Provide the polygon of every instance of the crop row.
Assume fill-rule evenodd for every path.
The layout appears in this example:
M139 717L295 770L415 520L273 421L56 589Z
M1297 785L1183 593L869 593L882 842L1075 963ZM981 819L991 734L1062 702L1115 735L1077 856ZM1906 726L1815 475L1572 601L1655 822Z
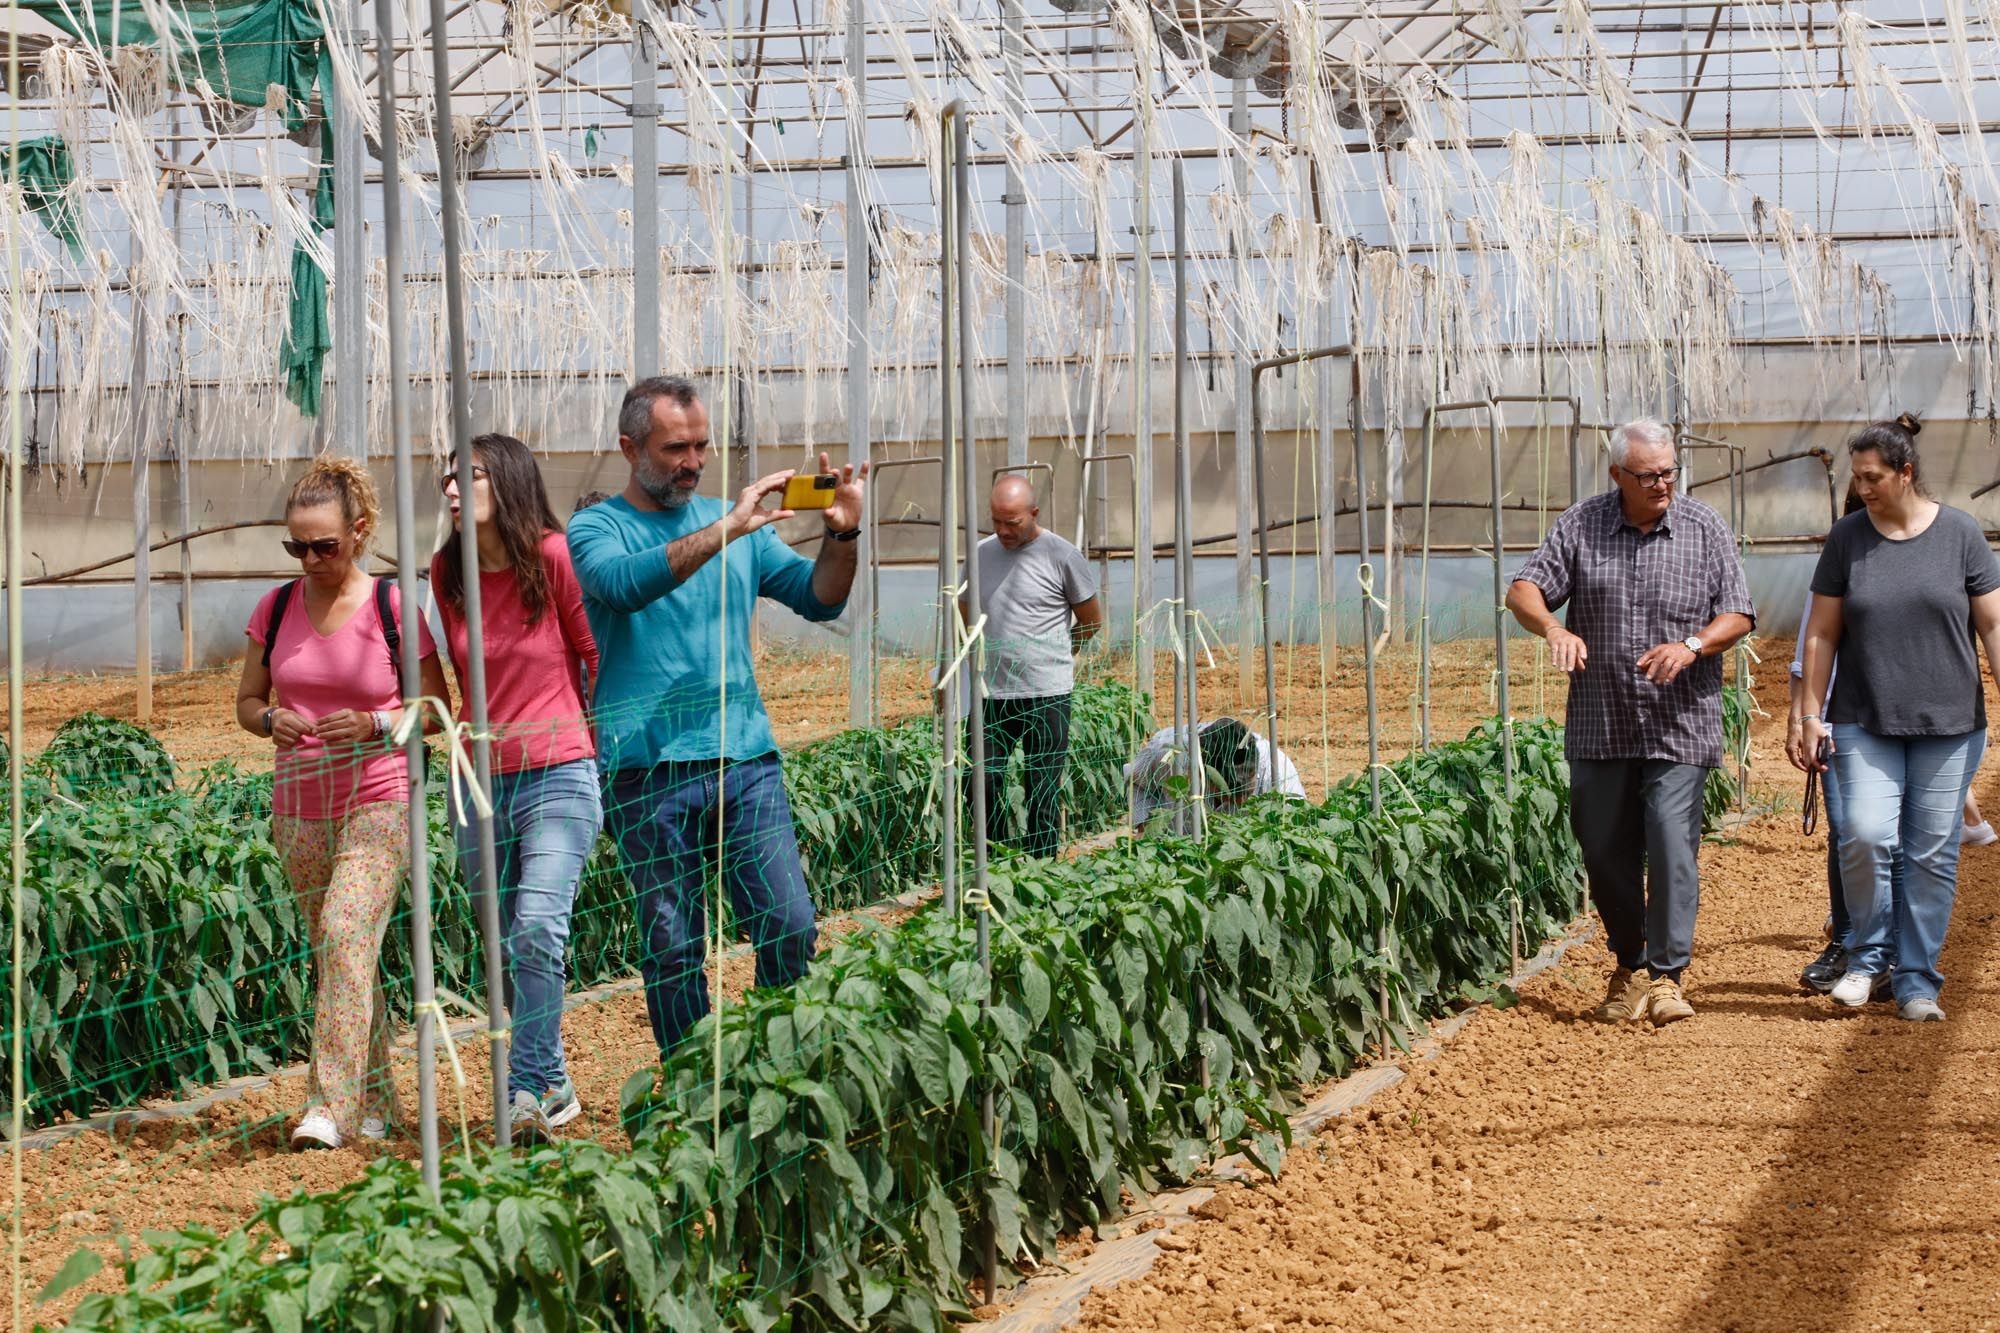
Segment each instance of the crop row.
M1383 810L1371 814L1365 782L1346 782L1319 805L1266 799L1212 824L1204 838L1134 839L1069 863L1015 863L992 878L991 981L977 962L974 917L930 909L840 941L790 990L757 992L705 1020L666 1065L635 1074L622 1099L630 1151L570 1143L510 1157L475 1148L451 1162L434 1201L409 1162L386 1158L346 1189L270 1202L239 1232L161 1235L126 1259L121 1290L82 1301L79 1326L177 1329L418 1328L439 1309L470 1329L944 1327L964 1309L979 1229L991 1220L1003 1263L1050 1257L1059 1232L1115 1217L1127 1203L1233 1149L1279 1170L1292 1090L1350 1067L1372 1030L1379 987L1404 1029L1504 974L1515 915L1531 941L1552 932L1572 905L1578 869L1563 823L1568 784L1556 727L1519 727L1516 794L1506 797L1494 728L1409 758L1385 772ZM81 1251L61 1280L89 1277L95 1259Z
M269 833L270 776L219 766L176 788L171 761L144 732L107 719L85 718L67 728L34 765L25 900L29 1121L40 1124L270 1069L303 1056L313 1014L306 937ZM785 774L810 890L821 912L843 910L936 878L941 820L940 755L934 725L919 720L888 728L848 731L785 756ZM1065 786L1071 834L1102 830L1122 817L1137 697L1125 687L1107 684L1078 690ZM580 885L569 945L569 980L580 988L634 972L640 954L630 888L610 839L602 839ZM434 910L433 948L440 985L476 994L483 965L476 911L457 865L441 782L431 789L429 831ZM382 962L392 1013L409 1012L411 975L406 894L386 937ZM0 1052L0 1087L7 1082L6 1055Z

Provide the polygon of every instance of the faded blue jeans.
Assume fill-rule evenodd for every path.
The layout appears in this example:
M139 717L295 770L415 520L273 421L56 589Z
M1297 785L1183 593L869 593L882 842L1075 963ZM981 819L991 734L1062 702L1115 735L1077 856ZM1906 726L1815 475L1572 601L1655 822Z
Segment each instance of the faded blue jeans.
M813 956L816 928L777 752L721 766L715 759L667 763L613 773L607 785L608 822L636 891L641 961L649 1019L663 1059L710 1008L703 969L707 927L707 887L716 871L718 822L722 839L720 871L740 929L747 931L755 948L757 985L787 986L803 975Z
M1986 744L1983 730L1952 737L1882 737L1849 722L1832 726L1840 804L1836 820L1843 883L1850 920L1848 969L1872 975L1893 971L1892 986L1897 1002L1937 997L1944 982L1937 963L1955 901L1962 805Z
M588 759L493 775L494 834L512 1030L508 1083L510 1093L525 1090L537 1098L568 1079L560 1030L565 994L565 950L581 873L594 847L602 825L600 786L595 761ZM463 872L476 891L478 858L476 825L456 822L454 830Z

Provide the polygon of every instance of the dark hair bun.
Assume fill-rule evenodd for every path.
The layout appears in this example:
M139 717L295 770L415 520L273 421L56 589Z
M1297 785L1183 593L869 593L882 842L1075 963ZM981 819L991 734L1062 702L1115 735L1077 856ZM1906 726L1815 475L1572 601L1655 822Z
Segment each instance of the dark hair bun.
M1919 419L1913 414L1906 412L1897 415L1894 420L1896 425L1900 427L1909 435L1914 438L1920 434L1922 425Z

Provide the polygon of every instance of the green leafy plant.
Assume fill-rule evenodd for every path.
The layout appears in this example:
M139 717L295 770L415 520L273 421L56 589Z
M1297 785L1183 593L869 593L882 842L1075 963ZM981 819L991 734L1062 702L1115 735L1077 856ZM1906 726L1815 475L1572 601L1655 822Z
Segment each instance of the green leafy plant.
M58 792L72 800L127 799L164 796L174 790L176 775L173 758L153 735L136 725L87 711L65 722L34 764L36 772Z
M25 901L28 1119L38 1125L269 1070L303 1057L311 1027L310 963L303 923L270 836L271 775L211 764L186 787L133 800L148 783L116 778L101 759L73 789L98 793L87 799L32 799ZM936 878L937 751L928 722L851 732L799 749L784 760L810 889L821 912L842 910ZM632 974L641 953L630 884L613 841L604 837L586 867L571 920L568 982L581 989ZM433 904L432 952L439 983L462 994L478 994L483 984L483 946L474 897L460 870L441 767L434 748L427 831ZM1136 703L1128 690L1092 686L1078 706L1086 716L1069 779L1080 818L1095 827L1116 817L1123 804L1118 717ZM392 1013L409 1013L412 971L407 889L385 935L381 965ZM86 718L66 726L72 756L88 736L128 737L126 724ZM0 928L7 928L12 903L0 900ZM6 1082L9 1051L0 1050L0 1087Z
M1406 1025L1505 972L1512 917L1535 940L1562 921L1579 869L1563 816L1568 780L1555 727L1520 725L1510 800L1492 726L1392 767L1378 812L1364 782L1348 781L1317 806L1268 798L1212 823L1206 837L1129 840L1073 862L1007 862L992 873L991 975L978 964L976 918L932 909L848 935L787 990L760 990L710 1016L665 1065L636 1073L621 1100L631 1151L572 1144L505 1159L480 1151L450 1163L439 1204L429 1203L413 1164L387 1159L344 1190L268 1203L242 1231L161 1234L123 1264L123 1288L84 1298L77 1327L199 1329L415 1326L435 1306L477 1328L946 1328L965 1313L975 1241L990 1222L1004 1262L1048 1256L1061 1230L1114 1217L1125 1202L1239 1147L1273 1173L1282 1165L1292 1090L1348 1068L1378 1024L1377 990ZM995 1133L981 1124L985 1098L995 1106Z

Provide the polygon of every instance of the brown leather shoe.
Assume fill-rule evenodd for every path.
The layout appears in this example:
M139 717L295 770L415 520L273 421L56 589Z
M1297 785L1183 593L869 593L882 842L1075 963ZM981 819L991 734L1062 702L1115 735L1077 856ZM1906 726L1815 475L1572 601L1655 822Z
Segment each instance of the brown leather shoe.
M1643 1010L1657 1028L1694 1016L1694 1010L1685 998L1677 981L1661 977L1652 979L1647 989Z
M1617 1023L1634 1020L1641 1014L1647 994L1647 982L1644 975L1620 966L1612 975L1604 1000L1593 1014L1599 1022Z

